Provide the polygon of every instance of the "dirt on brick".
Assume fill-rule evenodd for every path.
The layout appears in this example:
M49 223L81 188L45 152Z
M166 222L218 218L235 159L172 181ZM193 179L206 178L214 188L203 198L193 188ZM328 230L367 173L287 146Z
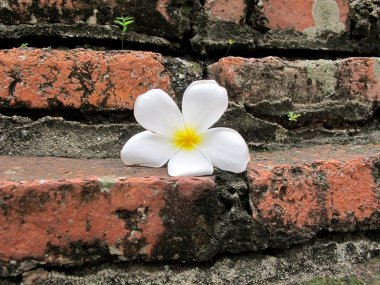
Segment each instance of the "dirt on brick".
M31 271L24 274L22 279L24 284L37 285L56 285L60 284L73 285L92 284L96 285L109 284L154 284L158 285L197 284L230 284L235 285L256 284L269 285L273 284L282 285L296 285L301 284L308 285L335 284L339 285L350 284L360 284L377 285L380 277L380 261L377 255L379 250L379 243L370 237L360 234L336 234L329 237L320 237L306 244L292 247L284 250L265 252L257 254L242 254L234 256L221 256L206 264L190 264L164 263L147 265L141 264L127 264L123 263L96 265L78 269L54 269ZM20 280L3 284L19 284Z

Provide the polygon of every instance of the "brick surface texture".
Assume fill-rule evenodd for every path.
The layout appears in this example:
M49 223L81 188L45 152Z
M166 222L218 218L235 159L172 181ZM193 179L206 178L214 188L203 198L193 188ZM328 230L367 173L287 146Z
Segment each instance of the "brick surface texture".
M243 20L244 20L245 16L246 5L244 0L235 1L217 0L207 0L205 3L205 7L206 11L210 14L210 16L219 20L225 21L229 21L233 22L238 23Z
M327 229L331 231L363 229L375 229L379 227L380 202L378 192L378 178L373 177L373 172L379 162L378 158L367 159L363 158L355 158L345 162L335 161L318 161L314 163L300 166L278 165L273 167L265 167L261 169L253 168L248 171L248 175L251 187L250 198L253 219L261 222L265 221L265 228L274 235L281 232L297 236L297 229L310 229L312 233L317 229Z
M208 189L213 187L213 181L208 178L200 178L198 183L189 183L182 179L177 180L163 179L159 177L143 178L120 179L107 188L107 182L88 179L89 180L78 179L59 181L38 181L27 183L1 182L1 192L2 200L9 200L2 208L1 222L2 228L0 235L1 257L3 261L14 259L19 260L27 258L45 259L47 254L47 261L54 263L59 263L59 249L69 249L74 243L97 243L101 246L108 246L111 254L118 254L122 256L145 256L150 259L152 252L164 230L163 223L160 216L160 212L165 204L165 193L176 187L190 203L199 188Z
M0 180L0 260L4 267L12 260L22 264L23 260L53 264L76 264L111 256L124 260L196 259L201 252L212 246L214 233L227 208L221 207L224 202L218 198L222 193L221 187L225 187L222 172L218 177L182 178L170 178L165 173L165 169L152 169L122 166L119 160L93 160L57 159L43 158L37 159L1 157ZM380 213L379 178L380 150L378 146L342 147L338 150L325 146L309 149L255 154L246 174L249 199L244 202L250 205L250 221L231 226L258 236L251 241L261 248L282 246L309 239L322 229L333 231L375 230L380 229L379 217Z
M5 37L17 39L34 35L40 31L39 27L59 37L66 37L116 39L118 28L112 25L112 20L124 13L135 18L136 24L130 26L129 30L138 33L141 37L135 43L147 42L146 35L159 37L170 40L179 39L192 42L191 49L199 54L210 53L225 50L226 44L231 39L244 50L252 51L256 48L325 50L358 52L372 54L379 51L379 12L377 0L361 1L335 0L306 0L302 1L292 0L287 1L275 0L251 1L244 0L228 1L224 0L190 1L182 1L179 5L176 1L162 0L144 2L133 0L123 3L114 0L96 1L41 1L7 0L0 8L0 22L6 25L0 31ZM14 27L20 24L29 25L29 29ZM85 25L81 27L72 27L79 23ZM178 52L183 48L177 45ZM191 33L193 38L188 38Z
M165 60L161 55L148 52L131 52L119 53L90 51L86 50L59 51L13 49L0 52L0 78L3 83L0 93L0 104L5 107L23 107L35 109L71 108L78 109L119 110L132 109L137 96L153 88L160 88L174 96L175 91L171 79L172 73L164 67ZM209 76L216 79L220 84L228 89L230 100L244 104L255 104L264 100L274 101L289 98L296 104L311 104L329 100L337 100L343 102L347 100L357 100L365 102L380 102L380 61L376 58L350 58L342 60L311 60L288 61L273 57L258 59L251 58L227 57L208 67Z
M0 90L0 105L7 107L23 107L35 109L71 108L82 109L132 109L137 96L153 88L161 88L173 96L173 92L169 75L163 64L164 59L161 55L149 52L138 52L112 53L81 50L64 51L54 50L50 51L42 50L31 50L13 49L0 52L0 79L2 83Z
M288 29L290 28L300 32L305 32L312 29L327 30L338 32L344 30L348 30L348 18L350 9L348 0L333 0L327 1L315 0L301 1L293 0L289 1L271 0L264 0L263 2L264 14L268 21L267 27L273 29Z
M289 98L295 103L304 104L317 103L326 100L340 100L380 101L380 62L378 58L349 58L335 61L327 60L303 60L289 61L274 57L269 57L261 59L234 57L221 58L217 63L208 66L208 70L211 76L228 89L231 98L239 103L254 104L264 100L273 101Z
M158 262L167 261L197 263L212 260L220 254L276 250L311 241L320 233L362 233L367 242L380 231L380 153L378 120L380 100L380 27L379 0L235 0L128 1L100 0L0 0L0 133L0 175L0 277L19 277L27 271L40 267L78 266L118 261ZM271 151L253 152L246 172L235 174L216 169L212 177L168 177L166 168L129 167L114 159L75 159L45 156L69 156L79 158L101 158L118 157L122 144L141 130L131 116L136 98L150 89L161 88L178 102L187 86L197 79L213 79L227 89L230 103L218 126L231 127L240 132L251 148ZM124 35L112 21L119 16L132 16L135 21ZM287 59L263 54L292 56L311 59ZM100 50L119 48L121 37L125 47L136 50ZM85 44L95 49L64 49ZM40 36L55 47L45 48ZM300 116L295 121L288 117L291 111ZM29 47L13 48L30 40ZM287 142L304 148L291 148Z

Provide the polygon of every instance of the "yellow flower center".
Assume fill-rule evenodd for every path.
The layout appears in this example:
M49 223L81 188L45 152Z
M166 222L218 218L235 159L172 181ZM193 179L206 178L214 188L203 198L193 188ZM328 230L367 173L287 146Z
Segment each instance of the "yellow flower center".
M181 148L185 150L193 150L196 146L200 144L202 140L202 136L196 133L194 129L190 127L185 127L184 129L180 130L179 130L174 133L173 142L176 148Z

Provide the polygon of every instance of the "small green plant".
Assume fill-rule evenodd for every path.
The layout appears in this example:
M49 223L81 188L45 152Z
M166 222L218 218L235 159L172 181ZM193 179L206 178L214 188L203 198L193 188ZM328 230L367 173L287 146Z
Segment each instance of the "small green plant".
M301 118L301 114L298 114L294 112L288 112L288 119L291 121L295 122L297 121L300 116Z
M228 41L228 48L226 52L225 56L227 56L232 46L235 42L234 40L230 39Z
M133 17L128 17L128 16L126 17L117 17L113 22L118 25L119 25L122 30L121 32L122 38L122 50L124 49L124 45L125 35L129 25L133 23L134 22Z
M22 43L20 46L20 48L27 48L28 47L28 43Z

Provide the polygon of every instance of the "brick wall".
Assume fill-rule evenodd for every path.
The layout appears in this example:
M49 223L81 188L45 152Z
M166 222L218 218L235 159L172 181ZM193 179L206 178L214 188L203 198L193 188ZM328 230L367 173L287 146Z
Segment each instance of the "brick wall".
M254 278L241 268L238 276L244 276L246 283L271 284L306 268L327 268L327 275L347 276L359 262L372 261L379 248L380 184L379 180L380 32L380 0L261 0L210 0L104 1L2 0L0 7L0 276L13 279L0 279L15 284L23 278L24 284L41 284L63 281L54 273L40 269L49 266L78 268L83 265L119 262L208 262L221 254L251 252L247 259L254 261L275 258L265 251L284 252L291 259L307 251L308 259L298 268L282 269L275 265L275 273ZM238 175L217 170L211 177L168 178L166 170L123 166L119 158L120 149L129 138L142 130L133 117L133 108L137 96L153 88L161 88L179 103L186 88L193 80L214 79L228 90L229 104L227 111L216 125L234 128L245 138L250 148L252 158L247 171ZM121 30L111 23L118 16L133 16L135 20L125 35L125 51L121 50ZM297 120L289 121L288 112L301 114ZM319 239L324 247L335 246L329 259ZM316 276L311 273L303 281Z

